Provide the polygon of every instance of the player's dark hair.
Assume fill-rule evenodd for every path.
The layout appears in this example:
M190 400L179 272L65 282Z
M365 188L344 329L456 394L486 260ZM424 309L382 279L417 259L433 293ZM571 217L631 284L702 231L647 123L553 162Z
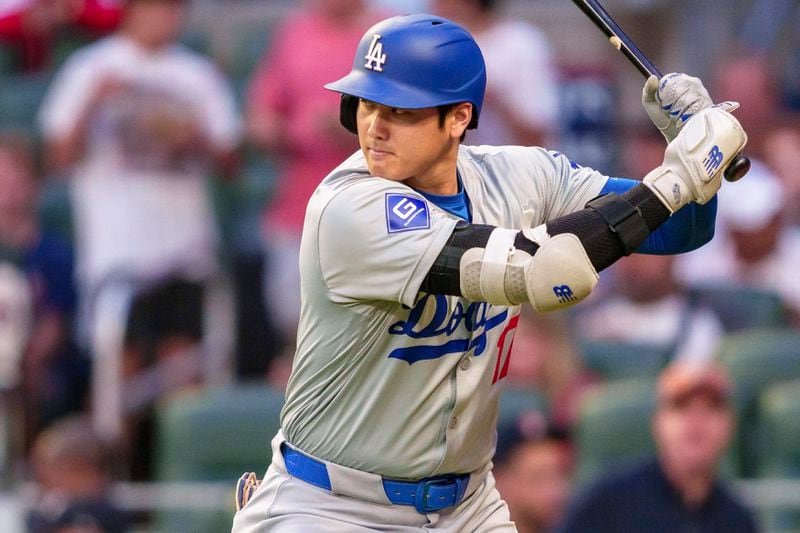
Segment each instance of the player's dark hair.
M442 128L444 127L447 114L455 107L455 104L449 104L445 105L441 105L437 107L439 118L439 127Z

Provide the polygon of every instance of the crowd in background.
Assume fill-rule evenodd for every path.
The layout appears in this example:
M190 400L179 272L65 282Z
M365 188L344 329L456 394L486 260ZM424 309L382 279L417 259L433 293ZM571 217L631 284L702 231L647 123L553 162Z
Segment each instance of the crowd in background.
M280 390L288 378L299 311L299 245L306 203L318 182L358 147L357 139L339 125L338 95L321 87L350 70L354 47L367 27L390 14L422 9L458 21L474 34L486 58L489 82L479 130L467 134L465 143L542 145L613 176L639 178L661 163L665 144L637 106L641 83L621 56L597 52L603 40L575 9L569 16L587 56L571 52L569 40L535 16L563 2L467 0L306 0L294 3L271 0L0 0L0 393L8 436L5 476L10 484L35 480L39 488L27 521L32 531L123 531L130 518L106 497L111 480L153 480L156 406L184 390L228 382L264 382ZM695 2L608 2L654 52L656 58L703 79L715 99L741 102L737 115L748 133L752 171L743 181L721 187L715 240L696 252L674 257L632 255L609 270L590 299L569 313L543 317L523 309L507 380L509 389L533 391L542 401L518 412L499 429L496 478L521 532L550 531L566 523L566 531L637 530L627 519L652 520L646 510L622 512L612 494L651 491L664 500L665 527L684 516L702 530L731 531L725 521L734 515L740 531L750 531L751 517L716 479L727 448L744 446L732 420L742 412L736 372L723 363L732 338L766 326L789 336L800 332L800 50L793 28L800 14L797 1ZM582 493L580 423L598 394L632 377L655 380L653 438L660 457L624 474L594 473L599 482ZM118 354L120 428L97 425L111 405L98 399L97 359ZM241 27L260 31L217 35L215 21L249 12ZM736 454L741 463L727 466L731 477L754 476L759 468ZM791 365L769 384L800 378L800 369Z

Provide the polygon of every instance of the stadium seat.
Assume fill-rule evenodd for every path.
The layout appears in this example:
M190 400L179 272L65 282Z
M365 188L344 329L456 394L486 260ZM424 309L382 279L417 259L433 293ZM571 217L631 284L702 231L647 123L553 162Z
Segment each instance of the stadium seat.
M198 512L178 511L162 512L156 517L157 529L167 531L229 531L233 514L233 492L236 481L243 471L255 471L260 479L271 459L270 441L279 428L279 417L284 398L283 392L259 383L248 385L233 385L184 393L167 400L157 408L157 446L155 452L155 481L172 482L220 481L231 483L231 507L229 512Z
M7 75L0 77L0 130L13 131L28 135L35 136L36 130L35 120L41 103L50 83L50 74L40 74L19 74Z
M18 52L12 47L4 43L0 43L0 74L5 76L12 72L16 67L18 62L17 59Z
M650 419L655 405L654 382L648 379L632 379L612 382L589 392L584 399L575 431L575 442L578 460L577 478L580 483L587 482L610 467L645 456L654 450L650 429Z
M718 316L726 331L731 332L756 328L784 326L786 322L785 309L780 296L773 291L760 288L731 285L699 285L691 289L690 296L695 305L707 307Z
M578 347L581 358L586 368L591 370L608 380L643 377L654 378L667 361L671 354L669 348L637 343L614 341L594 341L586 339L579 341Z
M51 179L43 183L40 195L38 208L39 218L43 228L47 231L54 232L67 242L72 242L73 236L73 224L70 194L70 186L68 180L58 179Z
M53 68L57 70L76 52L95 41L99 37L89 32L72 27L59 32L54 41L51 51L51 60Z
M204 31L198 28L193 28L183 32L179 39L179 42L193 51L203 55L211 55L211 49L210 36Z
M222 232L225 252L251 251L255 253L261 253L263 249L262 218L264 206L270 200L277 178L277 171L274 161L248 149L242 170L235 180L227 182L217 179L210 181L210 188L218 223Z
M720 360L728 369L735 384L735 401L738 418L738 434L733 450L734 461L741 476L751 477L755 474L754 470L757 452L757 437L752 428L757 427L759 419L758 397L770 386L780 382L800 378L800 332L787 329L774 328L756 330L734 334L725 338L720 349Z
M800 379L771 387L761 396L760 403L761 416L758 429L759 441L759 452L757 460L756 471L759 478L798 480L800 476ZM769 531L800 531L800 514L795 507L793 513L778 508L764 514L765 529Z
M251 78L260 61L266 54L271 43L274 30L273 24L267 23L254 25L250 27L241 29L233 38L229 57L225 62L226 71L237 79L247 79Z
M543 395L539 390L531 388L508 388L501 394L498 422L498 427L503 428L511 425L524 414L528 412L546 412L546 400Z

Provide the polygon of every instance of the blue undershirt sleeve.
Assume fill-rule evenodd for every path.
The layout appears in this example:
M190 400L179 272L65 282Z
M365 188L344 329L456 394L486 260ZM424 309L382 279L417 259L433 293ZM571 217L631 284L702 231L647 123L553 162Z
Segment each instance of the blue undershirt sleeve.
M659 255L667 255L688 252L698 248L710 241L714 234L717 208L717 196L704 205L690 203L675 213L655 231L636 249L636 253ZM620 194L641 183L635 180L613 177L608 180L599 194L614 193Z

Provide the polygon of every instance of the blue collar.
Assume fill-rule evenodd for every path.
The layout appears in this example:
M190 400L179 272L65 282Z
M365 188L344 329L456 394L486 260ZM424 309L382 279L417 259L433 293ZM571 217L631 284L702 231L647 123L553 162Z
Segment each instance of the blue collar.
M469 205L469 199L464 189L460 174L457 174L458 186L458 193L451 195L442 195L434 194L418 190L425 198L440 208L455 216L470 222L472 221L471 212Z

